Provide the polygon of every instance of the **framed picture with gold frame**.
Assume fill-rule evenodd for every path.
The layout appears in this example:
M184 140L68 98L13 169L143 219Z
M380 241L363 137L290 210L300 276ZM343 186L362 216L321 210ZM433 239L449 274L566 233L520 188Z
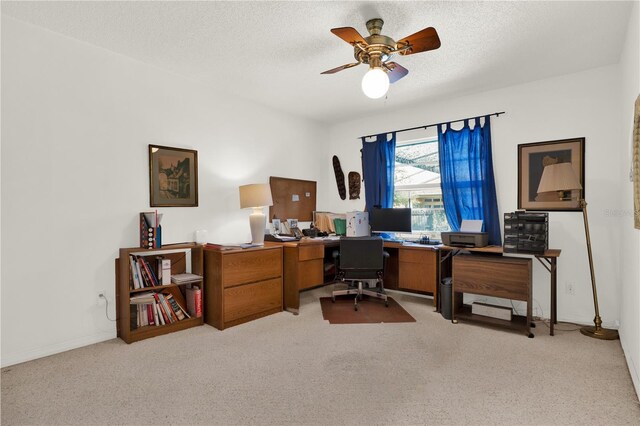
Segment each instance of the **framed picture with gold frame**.
M188 149L169 147L149 144L150 198L150 207L198 207L198 180L197 151Z
M581 211L580 200L584 198L585 184L585 169L584 164L585 138L575 138L562 140L522 144L518 144L518 209L538 211ZM553 193L544 193L538 194L537 190L541 179L544 167L550 164L563 163L571 163L573 170L581 185L581 190L573 190L569 196L561 200Z

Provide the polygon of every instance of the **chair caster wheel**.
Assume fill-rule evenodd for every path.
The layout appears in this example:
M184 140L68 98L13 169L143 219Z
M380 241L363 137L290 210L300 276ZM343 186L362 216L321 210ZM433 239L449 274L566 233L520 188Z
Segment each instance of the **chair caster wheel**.
M388 309L389 305L388 301L385 301L385 307L387 307Z
M533 333L529 333L528 336L528 338L534 338L534 334Z
M358 306L356 305L354 305L354 310L357 311L358 311Z

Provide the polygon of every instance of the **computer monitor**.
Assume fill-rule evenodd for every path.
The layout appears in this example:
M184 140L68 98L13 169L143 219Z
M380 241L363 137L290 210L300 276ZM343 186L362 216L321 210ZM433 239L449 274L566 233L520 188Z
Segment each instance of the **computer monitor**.
M375 208L371 210L369 219L372 232L381 233L408 233L412 232L411 217L411 208Z

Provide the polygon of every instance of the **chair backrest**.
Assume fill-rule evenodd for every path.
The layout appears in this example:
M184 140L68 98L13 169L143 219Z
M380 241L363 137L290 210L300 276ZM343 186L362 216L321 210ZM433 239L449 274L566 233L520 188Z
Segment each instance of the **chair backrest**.
M379 237L341 237L340 242L340 257L339 264L341 270L350 271L382 271L384 263L383 260L383 240Z

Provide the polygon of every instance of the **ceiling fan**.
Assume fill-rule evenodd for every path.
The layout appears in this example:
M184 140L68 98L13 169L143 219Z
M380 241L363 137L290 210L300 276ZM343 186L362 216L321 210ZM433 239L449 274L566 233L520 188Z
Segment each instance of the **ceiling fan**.
M408 74L408 70L395 62L389 61L395 53L404 56L436 49L441 45L437 32L432 26L397 41L380 33L384 23L382 19L376 18L366 22L366 27L370 35L366 37L362 37L357 30L351 27L334 28L330 31L354 47L354 56L357 62L343 65L323 72L320 74L331 74L362 64L369 64L369 70L365 75L362 81L363 92L370 98L379 98L385 95L390 83L394 83Z

